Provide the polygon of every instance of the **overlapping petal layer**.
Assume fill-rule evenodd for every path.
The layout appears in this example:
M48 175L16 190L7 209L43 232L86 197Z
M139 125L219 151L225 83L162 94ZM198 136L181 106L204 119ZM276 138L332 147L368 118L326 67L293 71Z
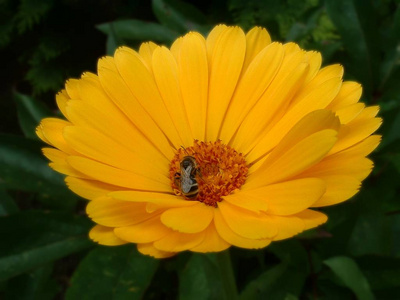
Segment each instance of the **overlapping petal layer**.
M169 257L181 251L214 252L225 250L232 245L244 248L262 248L274 241L288 238L326 222L327 218L323 213L311 209L343 202L357 193L363 180L371 171L373 164L366 156L378 146L381 137L372 134L380 127L381 119L376 117L379 107L368 107L359 102L362 87L354 82L342 82L343 68L337 64L321 68L321 55L316 52L306 52L294 43L272 43L267 30L255 27L246 34L239 28L220 25L212 30L207 38L192 32L177 40L170 49L151 43L143 43L138 52L126 47L119 48L113 57L105 57L99 61L97 74L86 73L79 79L69 80L56 98L57 104L65 119L47 118L37 128L37 135L52 148L42 149L53 169L66 175L66 183L72 191L91 201L87 207L87 214L97 223L88 236L102 245L118 245L136 242L139 252L159 258ZM190 201L171 187L171 161L179 149L192 147L196 140L210 142L205 148L213 154L212 143L218 141L242 154L247 164L248 172L245 183L211 205L207 202ZM229 181L230 175L218 170L219 176ZM197 180L212 180L213 172Z

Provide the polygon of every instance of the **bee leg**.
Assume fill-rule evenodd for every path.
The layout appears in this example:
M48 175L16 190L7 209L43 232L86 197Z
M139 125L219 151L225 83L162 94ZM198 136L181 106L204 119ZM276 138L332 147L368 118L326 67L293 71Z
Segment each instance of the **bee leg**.
M175 184L178 186L180 186L180 184L181 174L178 172L177 171L174 175Z
M197 168L196 171L195 175L196 173L196 177L197 176L202 179L202 174L200 168Z

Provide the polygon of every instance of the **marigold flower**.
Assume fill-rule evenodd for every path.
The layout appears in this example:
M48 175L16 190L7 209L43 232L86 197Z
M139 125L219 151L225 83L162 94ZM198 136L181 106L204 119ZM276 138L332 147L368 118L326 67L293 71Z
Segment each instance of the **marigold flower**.
M342 81L343 69L339 64L321 68L321 56L319 52L301 50L296 43L272 43L266 29L255 27L246 34L239 28L220 25L214 28L206 39L200 34L192 32L176 40L170 49L150 42L142 44L138 53L126 47L117 48L114 56L99 59L98 74L84 73L81 78L69 80L56 98L58 106L66 119L48 118L43 120L37 129L38 137L55 148L43 148L44 155L51 160L50 167L66 176L66 182L71 190L90 201L87 207L88 216L98 224L89 233L93 240L104 245L119 245L136 242L139 252L159 258L171 256L181 251L214 252L225 250L232 245L244 248L263 248L271 242L288 238L327 221L327 216L314 208L341 203L356 194L362 181L371 171L373 164L366 156L380 143L380 136L373 134L381 124L377 106L366 107L359 101L362 91L359 83Z

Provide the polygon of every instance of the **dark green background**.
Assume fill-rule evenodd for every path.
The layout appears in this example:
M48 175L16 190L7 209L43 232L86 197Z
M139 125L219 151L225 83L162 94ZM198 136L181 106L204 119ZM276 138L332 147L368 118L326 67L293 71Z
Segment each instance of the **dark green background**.
M280 299L284 300L307 299L400 299L400 199L399 195L400 149L400 0L259 0L180 1L176 0L131 1L25 0L0 0L0 7L0 238L0 299L226 299L222 281L223 274L216 256L184 253L170 259L159 261L139 255L134 246L100 247L88 240L87 233L92 224L84 214L85 201L72 194L65 186L62 176L50 170L40 151L42 144L35 136L34 129L42 117L60 114L56 110L54 96L67 78L80 76L83 71L95 71L98 58L113 51L119 44L137 48L140 42L149 40L168 45L177 37L193 29L205 34L217 23L236 24L247 30L257 25L266 27L274 39L282 42L295 41L305 49L322 51L324 64L341 63L345 68L345 80L357 80L364 86L363 101L369 104L379 104L384 123L380 131L384 140L372 156L376 166L358 195L344 204L323 209L329 216L329 222L318 229L309 231L293 239L275 243L263 250L251 251L232 248L231 255L241 299Z

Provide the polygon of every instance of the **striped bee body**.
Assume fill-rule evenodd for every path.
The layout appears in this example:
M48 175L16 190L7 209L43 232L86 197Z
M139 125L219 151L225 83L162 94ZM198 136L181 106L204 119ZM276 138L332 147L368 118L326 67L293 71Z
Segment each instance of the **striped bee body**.
M196 176L199 172L195 158L192 156L185 156L180 164L180 173L177 172L175 175L176 184L180 187L181 192L183 196L189 199L193 199L194 200L197 196L199 192L199 188L198 183L196 179Z

